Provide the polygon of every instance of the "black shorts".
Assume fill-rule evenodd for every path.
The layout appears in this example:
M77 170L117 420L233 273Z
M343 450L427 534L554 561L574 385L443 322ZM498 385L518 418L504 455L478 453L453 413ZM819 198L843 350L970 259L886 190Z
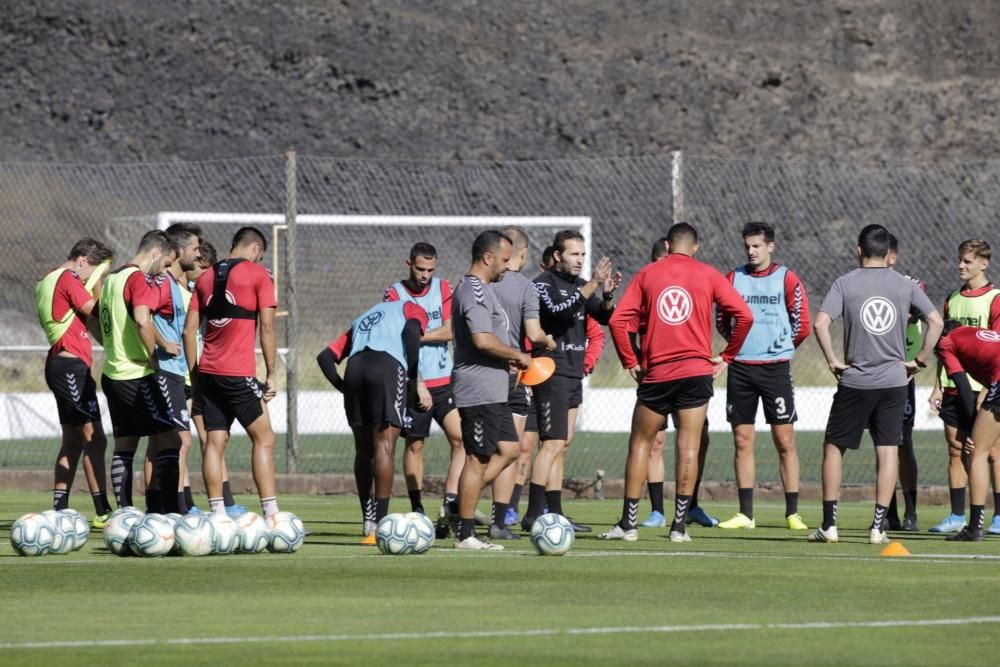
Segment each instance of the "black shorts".
M867 427L876 446L899 446L902 442L902 428L907 395L907 387L882 388L878 389L862 389L840 386L836 391L830 413L824 441L846 449L858 449L864 431Z
M567 440L569 431L569 411L579 406L582 401L582 379L554 375L545 382L534 388L535 406L537 413L537 424L541 441L560 440Z
M117 437L140 437L158 434L176 429L179 423L175 419L174 406L167 379L158 373L139 378L127 380L114 380L102 374L102 388L106 397L113 427L113 434Z
M366 349L349 358L345 371L343 387L345 412L348 422L352 426L389 424L401 428L405 425L406 417L407 374L402 365L393 357L386 352Z
M238 421L242 427L247 428L263 414L262 401L266 386L255 377L243 376L226 376L200 372L199 379L200 408L206 431L229 431L234 420ZM197 395L193 402L199 403Z
M755 424L759 401L763 403L764 414L767 424L791 424L797 421L794 399L794 393L790 363L786 361L764 364L735 363L729 366L727 380L727 420L734 425Z
M526 433L538 433L537 406L537 402L534 401L527 413L524 431Z
M990 384L987 389L987 393L983 403L981 409L990 411L995 414L1000 414L1000 379Z
M190 384L184 383L184 390L185 400L192 400L192 388Z
M956 428L961 432L968 434L971 432L974 419L972 419L968 416L958 393L953 393L947 392L943 394L939 414L945 424Z
M915 381L910 381L907 386L907 398L904 410L904 417L903 421L904 425L912 428L915 424L916 402Z
M649 409L666 417L676 410L694 408L707 404L714 394L713 381L712 375L683 378L664 382L640 384L637 389L637 400Z
M77 426L89 423L100 423L101 417L96 391L96 384L90 373L90 368L79 358L54 356L46 360L44 372L46 383L55 396L60 424Z
M464 448L468 456L489 457L497 452L499 442L518 442L518 439L510 410L506 402L459 408Z
M175 424L175 430L181 432L186 431L190 431L190 417L187 405L187 393L185 390L185 380L183 376L163 371L157 375L166 386L171 409L173 413Z
M429 436L432 420L437 422L442 428L446 416L456 409L451 384L427 389L431 395L433 403L432 409L424 413L412 408L407 408L404 418L403 436L414 439L423 439Z
M508 398L507 403L513 415L520 417L526 417L532 410L532 398L531 393L528 387L522 384L517 383L517 374L510 375Z

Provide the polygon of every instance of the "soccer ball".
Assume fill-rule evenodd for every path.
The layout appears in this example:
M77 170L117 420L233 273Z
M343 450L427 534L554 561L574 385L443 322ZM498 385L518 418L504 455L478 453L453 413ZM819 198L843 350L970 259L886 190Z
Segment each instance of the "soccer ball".
M178 523L182 517L182 515L178 513L169 513L162 516L169 522L171 533L173 533ZM173 542L173 546L171 550L171 554L180 554L181 551L180 547L175 538Z
M132 525L144 516L144 512L132 506L127 506L115 510L106 522L103 531L103 537L106 545L111 552L120 556L128 556L132 553L128 545L128 538Z
M213 553L214 533L214 527L206 515L186 515L179 520L174 529L175 543L183 555L194 556L204 556Z
M394 513L386 516L378 523L376 530L376 543L381 553L392 555L404 555L414 552L418 539L418 530L416 524L401 513Z
M60 514L66 515L72 518L73 522L74 542L73 550L78 550L85 545L89 537L90 527L85 516L78 511L73 509L61 510Z
M141 556L157 557L166 555L173 549L175 538L171 521L161 514L147 514L132 525L128 539L129 546L134 555Z
M12 524L10 534L10 543L14 550L21 556L41 556L49 552L53 538L53 529L46 518L37 513L30 513L20 517Z
M569 551L573 544L575 535L572 525L569 520L561 515L553 513L548 513L540 516L532 525L530 537L531 541L539 555L558 556L563 555Z
M277 512L267 518L266 522L271 534L268 550L272 552L283 553L297 552L303 543L305 535L305 529L301 520L291 512Z
M264 519L256 513L248 511L236 519L237 526L239 533L239 540L238 550L243 553L259 553L267 549L271 539L271 534Z
M53 538L49 553L61 555L67 554L75 549L76 539L75 523L72 517L55 510L48 510L41 513L49 522L53 529Z
M417 536L416 544L413 549L413 553L417 554L421 554L430 549L434 542L436 532L434 524L426 515L418 512L411 512L404 515L416 528Z
M226 515L212 513L209 520L214 529L213 550L214 554L224 555L231 554L239 548L239 532L234 520Z

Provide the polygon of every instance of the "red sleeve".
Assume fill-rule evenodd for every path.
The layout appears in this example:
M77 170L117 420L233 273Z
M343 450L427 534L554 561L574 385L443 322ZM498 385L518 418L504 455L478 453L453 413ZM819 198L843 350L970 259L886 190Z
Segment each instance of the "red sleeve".
M65 296L67 301L74 311L78 312L90 301L94 300L93 295L88 292L83 283L75 273L71 271L65 271L60 277L56 290L63 290Z
M603 351L605 343L605 335L600 325L593 318L586 316L586 326L587 344L584 356L583 367L585 374L589 374L595 367Z
M211 290L214 285L214 268L209 268L196 280L191 300L188 307L188 311L199 311L204 307L203 294L205 299L211 294Z
M342 333L339 337L328 345L328 347L333 353L338 361L342 361L346 352L349 351L351 342L351 328Z
M796 274L787 269L785 279L785 300L791 326L791 331L793 338L793 344L795 348L799 347L811 333L811 322L808 299L804 285Z
M150 285L145 274L141 271L136 271L128 277L123 293L125 302L133 308L140 306L146 306L152 311L156 311L160 304L160 294L158 289Z
M716 310L716 329L723 338L728 341L732 334L732 322L724 316L721 310ZM733 283L735 274L735 269L726 274L725 279L731 284Z
M943 305L942 311L942 315L945 320L949 319L948 304L948 300L946 299Z
M639 329L643 296L643 289L642 285L644 273L640 272L630 282L626 288L610 319L608 326L616 351L624 368L630 369L638 365L639 361L633 348L629 332L636 333Z
M946 370L946 375L950 375L956 373L965 371L955 353L955 349L954 342L950 335L939 342L938 347L938 351L942 364Z
M399 300L399 295L394 287L390 286L384 293L383 298L383 302L391 302Z
M271 274L266 268L260 267L259 277L257 282L256 295L258 311L268 308L277 308L276 289Z
M442 319L447 322L451 320L451 315L452 289L449 282L445 280L441 280L442 313Z
M420 328L422 334L426 331L429 320L428 316L425 310L416 303L407 301L404 305L403 310L404 316L406 320L415 319L420 323Z
M994 331L1000 331L1000 294L992 300L990 311L990 329Z
M713 296L717 306L724 316L732 321L732 333L728 344L721 356L724 361L731 363L740 350L749 332L753 322L753 317L749 308L732 284L720 273L715 272Z

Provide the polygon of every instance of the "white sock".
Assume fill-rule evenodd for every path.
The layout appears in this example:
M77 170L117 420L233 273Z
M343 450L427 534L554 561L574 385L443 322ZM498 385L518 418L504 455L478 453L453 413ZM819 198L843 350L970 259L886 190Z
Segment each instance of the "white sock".
M271 516L279 511L276 497L260 498L262 510L265 518Z
M209 502L211 510L218 515L226 515L224 500L221 496L217 498L209 498Z

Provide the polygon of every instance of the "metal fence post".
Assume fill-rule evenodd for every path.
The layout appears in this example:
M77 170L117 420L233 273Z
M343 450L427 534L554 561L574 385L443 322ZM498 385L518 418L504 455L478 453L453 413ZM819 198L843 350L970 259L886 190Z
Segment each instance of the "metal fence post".
M286 473L293 474L297 472L298 452L298 372L297 363L298 341L298 319L296 271L297 164L295 150L286 152L285 181L286 196L285 205L286 240L284 261L286 274L285 287L285 297L288 316L286 322L286 405L287 421L286 444Z
M682 151L672 151L672 219L674 224L684 221L684 193L683 170L683 156Z

